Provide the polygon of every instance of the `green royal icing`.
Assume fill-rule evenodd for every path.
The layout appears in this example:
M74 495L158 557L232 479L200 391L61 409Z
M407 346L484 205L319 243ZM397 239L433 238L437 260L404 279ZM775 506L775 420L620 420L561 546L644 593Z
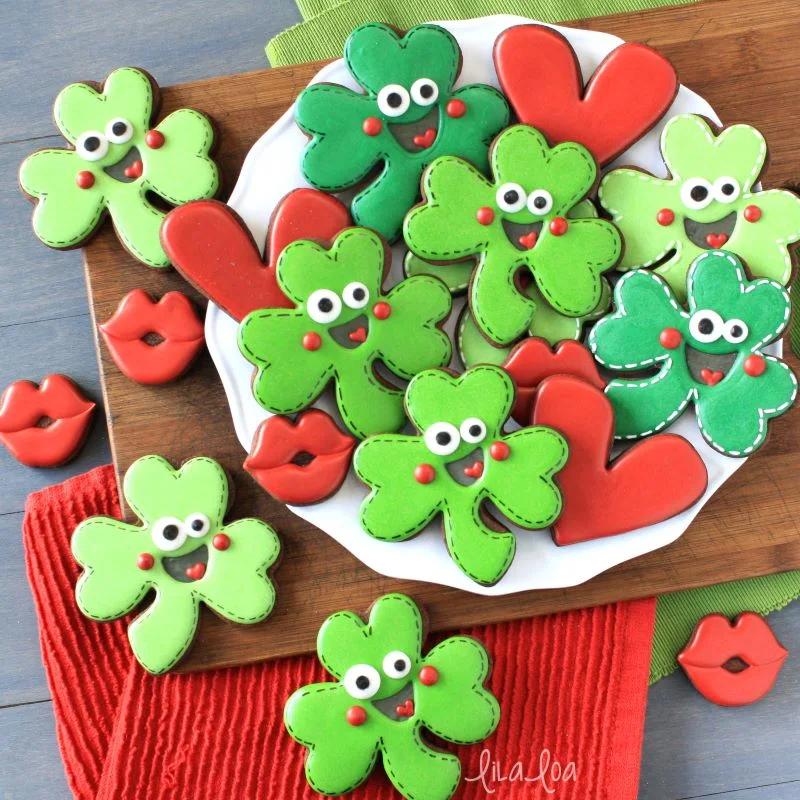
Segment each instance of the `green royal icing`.
M193 458L176 470L160 456L146 456L133 463L125 475L123 490L127 503L143 523L140 527L106 517L92 517L79 525L72 536L72 553L84 571L77 583L76 598L81 611L93 620L106 621L125 616L135 610L152 589L156 592L152 603L129 625L128 636L135 657L150 673L161 674L172 668L187 651L195 635L201 601L225 619L246 624L259 622L269 615L275 603L275 589L266 572L277 560L280 544L273 529L258 519L243 519L224 524L229 501L228 479L220 464L208 458ZM222 533L229 540L227 549L218 549L213 540Z
M73 248L88 240L108 212L120 240L134 257L151 267L166 267L170 263L160 244L159 229L166 214L151 203L146 194L153 192L172 206L215 196L219 186L218 168L208 155L213 143L213 126L203 114L190 109L178 109L163 120L154 130L163 135L163 145L153 148L145 140L155 109L154 84L146 73L130 67L114 70L106 80L101 93L85 83L69 84L57 97L53 114L59 130L75 149L44 149L31 154L19 169L21 190L37 201L33 216L33 229L40 240L53 248ZM123 171L138 159L142 164L141 177L126 177ZM82 189L77 182L79 173L90 173L91 187ZM123 123L117 127L125 132L118 136L113 129L115 123Z
M406 422L403 406L403 392L380 379L374 371L379 361L397 377L407 380L425 368L446 365L451 357L451 341L438 327L449 314L452 300L445 284L427 275L405 279L384 294L381 286L388 266L385 244L378 234L362 228L349 228L338 236L329 251L312 241L296 241L285 248L277 263L277 278L282 291L298 306L293 309L262 309L249 314L240 326L239 341L241 351L258 369L252 386L257 401L272 414L292 414L312 404L331 380L335 385L336 402L345 424L354 435L363 438L374 433L399 430ZM349 338L363 328L363 342ZM390 316L382 318L380 312L388 304ZM318 349L308 349L309 336Z
M746 456L762 445L766 438L768 420L789 410L797 394L797 380L787 365L777 357L762 354L762 348L777 339L788 323L790 310L789 294L778 283L765 279L747 280L740 261L731 253L710 250L696 259L688 274L688 312L681 307L667 283L649 271L637 270L623 277L615 288L616 312L597 322L588 341L597 360L609 369L621 371L658 370L654 376L645 379L613 380L605 390L615 410L615 434L618 439L635 439L660 431L677 419L692 402L702 434L710 445L729 456ZM746 372L748 357L764 368L763 374L753 375ZM672 342L661 333L674 328ZM710 384L703 371L716 382Z
M496 699L484 686L491 665L483 644L467 636L448 637L423 656L423 619L415 602L401 594L388 594L375 601L367 623L353 612L339 612L326 619L317 638L318 659L337 681L308 685L295 692L286 703L284 718L288 733L309 750L304 769L311 788L322 794L336 796L347 793L366 781L380 756L392 785L408 800L449 800L460 782L461 766L456 755L430 747L422 737L423 728L449 743L468 744L480 742L493 733L499 723L500 709ZM410 699L412 714L398 715L395 709Z
M525 529L544 529L557 518L563 501L552 477L565 465L568 451L565 439L554 430L543 427L528 427L506 435L503 430L514 401L514 385L508 374L496 366L477 366L457 378L443 370L427 370L414 377L406 392L407 414L421 435L386 434L370 437L358 447L354 456L355 473L372 489L359 511L362 526L368 534L383 541L404 541L419 533L436 515L442 514L447 548L458 567L474 581L490 586L501 579L514 559L516 538L495 519L488 523L483 505L491 502L510 522ZM482 475L467 479L464 469L479 461L483 464ZM430 482L420 482L418 468L423 465L433 469ZM490 448L498 443L507 450L505 459L492 456Z
M487 153L492 137L507 125L510 111L503 96L490 86L473 84L453 90L461 65L461 54L454 36L436 25L419 25L401 37L387 25L372 23L357 27L345 44L345 63L364 93L334 84L314 84L303 91L298 98L295 117L300 128L312 138L302 157L303 176L315 187L332 193L366 182L352 201L351 213L357 224L375 229L392 242L400 236L403 216L418 199L421 172L434 158L448 153L464 157L481 169L487 169ZM432 143L413 144L413 135L422 136L429 129L436 133ZM365 119L380 130L373 136L365 132ZM453 102L462 115L452 117ZM371 175L380 164L378 177Z
M532 127L518 125L505 130L495 141L490 156L494 182L488 181L478 170L459 158L439 157L423 174L423 192L426 202L407 214L403 231L410 249L422 258L435 261L456 261L478 256L469 292L471 312L485 336L499 345L509 345L536 326L537 304L520 289L518 274L523 268L532 275L536 289L555 312L570 317L582 317L594 313L603 297L602 273L614 267L622 250L620 235L612 223L597 218L571 218L559 235L551 231L551 221L568 216L568 212L585 199L595 183L597 167L587 149L575 143L562 143L550 149L544 136ZM535 244L527 250L519 241L520 235L536 233ZM512 211L507 199L513 191L521 207ZM479 209L489 214L479 222Z
M635 169L616 169L606 175L600 185L599 199L621 230L625 241L625 250L619 269L657 266L655 271L667 281L680 302L685 302L687 272L693 261L704 251L721 247L734 253L743 261L754 276L766 277L787 286L793 268L788 246L800 240L800 198L786 190L757 191L754 187L767 160L767 144L761 133L751 126L739 124L725 129L717 136L703 118L693 115L679 115L666 125L661 138L662 153L670 177L664 180ZM744 212L749 206L757 209L759 218L749 222ZM658 215L661 210L673 212L664 219L659 223ZM708 240L708 235L728 238Z

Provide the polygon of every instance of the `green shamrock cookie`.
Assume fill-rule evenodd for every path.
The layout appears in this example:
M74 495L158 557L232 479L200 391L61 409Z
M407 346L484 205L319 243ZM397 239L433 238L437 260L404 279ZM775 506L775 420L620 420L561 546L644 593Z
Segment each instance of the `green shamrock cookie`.
M411 599L401 594L387 594L373 603L367 624L353 612L339 612L327 618L316 639L319 658L326 670L338 680L305 686L294 693L286 703L284 718L289 735L309 749L304 769L311 788L324 795L340 796L364 783L380 756L391 783L407 800L449 800L460 783L461 768L458 756L430 747L422 737L423 728L445 741L461 744L479 743L493 733L499 723L500 709L496 699L484 685L490 670L490 660L482 643L465 635L447 638L423 656L424 625L421 611Z
M777 357L762 354L762 348L777 339L788 323L790 310L789 294L778 283L765 279L747 280L740 261L729 252L711 251L698 257L688 272L688 312L681 307L667 283L649 271L637 270L623 277L615 288L616 312L597 322L588 341L597 361L612 370L656 373L649 377L612 381L605 389L615 409L615 436L619 439L635 439L660 431L677 419L691 402L695 407L698 424L707 443L728 456L747 456L766 441L768 420L789 410L797 395L797 379L787 365Z
M509 112L504 96L490 86L475 84L453 89L461 67L461 52L453 35L436 25L419 25L401 37L389 26L370 22L355 29L345 44L345 63L364 93L334 84L312 84L299 95L295 115L298 126L312 138L301 160L304 177L315 187L332 193L367 182L352 201L351 213L357 224L375 229L392 242L399 237L404 215L418 198L421 172L434 158L447 154L461 155L481 169L487 168L487 151L492 138L508 124ZM380 164L378 176L371 175Z
M621 237L612 223L596 218L567 219L568 212L585 199L595 184L598 169L590 153L578 143L562 143L550 149L544 136L534 128L520 125L506 129L495 141L490 154L494 182L489 181L471 165L460 159L447 156L435 160L422 176L425 203L413 209L406 218L403 232L410 249L423 258L435 261L456 261L478 255L478 264L472 278L469 295L471 310L484 336L501 345L508 345L536 325L537 303L524 293L519 274L530 273L540 294L556 313L570 317L582 317L594 311L602 300L603 288L602 273L614 267L622 251Z
M35 152L22 163L19 178L22 191L36 202L32 223L37 237L50 247L65 249L82 245L95 231L107 212L121 241L134 257L151 267L166 267L170 263L159 242L159 229L165 214L147 198L151 192L173 206L216 195L219 185L218 169L209 154L214 138L212 125L204 115L191 109L178 109L151 130L150 125L159 104L158 87L148 74L132 67L113 70L102 87L81 83L69 84L56 98L54 115L57 126L74 149L46 149Z
M76 599L83 614L98 622L117 619L133 612L152 589L156 594L151 604L129 625L128 636L135 657L150 673L161 674L171 669L188 650L195 635L201 601L225 619L246 624L259 622L269 615L275 603L275 589L266 572L278 560L279 541L273 529L258 519L243 519L223 524L229 501L228 479L220 464L203 456L186 461L177 471L160 456L144 456L132 464L125 475L123 490L127 503L144 525L138 527L109 517L93 517L78 525L72 537L72 553L84 570L76 586Z
M291 414L309 406L332 380L335 384L336 402L348 430L358 437L401 429L405 423L402 391L390 385L374 372L378 362L406 381L425 368L448 364L451 356L451 341L439 327L449 314L452 300L445 284L430 275L404 279L385 294L381 286L389 265L389 253L380 235L362 228L350 228L338 235L329 251L313 241L301 240L286 246L277 263L277 280L283 292L298 306L293 309L263 309L250 313L240 325L239 342L242 354L259 368L253 383L254 396L263 407L274 414Z
M666 180L635 169L617 169L604 176L598 197L624 235L625 250L619 269L651 267L667 281L680 303L686 300L686 277L690 265L704 251L723 248L736 254L748 267L751 273L788 285L793 268L788 245L800 240L800 198L786 190L759 191L754 187L766 165L767 145L761 133L752 126L737 124L716 133L704 118L694 115L680 115L669 121L662 134L661 147L668 174Z
M562 435L546 427L528 427L506 435L503 431L514 401L514 385L508 374L497 366L477 366L457 377L436 368L419 373L409 384L406 394L407 413L421 435L386 434L370 437L355 450L354 467L358 477L372 489L360 510L361 525L368 534L383 541L405 541L418 533L441 512L447 548L456 564L471 580L490 586L501 579L514 559L516 537L487 511L490 502L514 525L528 529L546 528L560 515L562 497L552 478L566 463L568 448Z

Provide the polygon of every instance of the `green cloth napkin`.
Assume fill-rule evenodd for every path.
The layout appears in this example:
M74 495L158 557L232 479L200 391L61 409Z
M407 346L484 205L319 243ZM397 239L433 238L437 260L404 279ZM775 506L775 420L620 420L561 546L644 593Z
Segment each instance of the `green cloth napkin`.
M267 57L274 67L341 56L346 38L355 27L366 22L380 20L403 30L432 19L463 19L505 13L551 22L691 3L695 0L295 0L305 21L277 35L266 46ZM658 600L650 676L651 685L677 669L676 656L685 646L697 621L707 614L718 612L731 617L748 610L766 614L781 608L800 595L800 571L786 573L664 595ZM792 349L800 358L800 275L793 289L794 320L791 335Z

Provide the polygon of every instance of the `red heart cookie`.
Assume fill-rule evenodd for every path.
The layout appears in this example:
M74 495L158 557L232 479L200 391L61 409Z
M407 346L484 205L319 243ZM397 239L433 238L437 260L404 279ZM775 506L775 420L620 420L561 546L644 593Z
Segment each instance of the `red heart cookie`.
M564 510L553 527L553 537L557 545L566 545L618 534L655 524L676 515L694 504L706 492L707 472L701 457L687 440L672 434L660 434L633 446L609 464L614 426L613 407L603 392L580 378L559 375L546 379L538 388L532 423L552 427L565 435L569 445L569 461L555 479L564 496Z
M520 122L536 127L546 135L552 144L568 141L579 142L589 149L601 166L613 160L652 128L668 110L678 90L678 79L672 64L654 49L642 44L626 43L613 50L596 69L584 90L579 61L568 40L555 30L541 25L522 25L508 29L497 38L494 50L494 61L500 84Z

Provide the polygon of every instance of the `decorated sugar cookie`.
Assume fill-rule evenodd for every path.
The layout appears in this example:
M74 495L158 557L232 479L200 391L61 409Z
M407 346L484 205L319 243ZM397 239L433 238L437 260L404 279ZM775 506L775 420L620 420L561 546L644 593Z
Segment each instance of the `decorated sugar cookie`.
M797 396L797 378L780 358L763 354L762 348L777 339L788 324L790 309L789 293L775 282L764 279L748 280L738 259L728 252L712 251L697 258L688 274L688 311L684 310L667 284L655 274L640 269L623 277L615 288L616 312L598 321L590 335L589 344L597 360L612 371L656 372L650 376L612 380L606 390L615 412L615 436L619 439L636 439L667 428L693 402L701 431L708 444L728 456L747 456L761 446L766 439L769 420L788 411Z
M353 200L351 210L356 224L375 229L392 242L400 236L403 216L418 199L421 172L435 158L445 154L462 156L482 170L487 168L487 151L492 138L508 124L508 107L502 95L492 87L474 84L453 90L461 68L461 52L455 39L446 29L433 25L419 25L402 36L386 25L371 22L356 28L345 44L345 62L364 93L343 86L323 83L311 85L298 98L295 115L299 127L312 138L301 160L304 177L316 188L333 192L365 184ZM377 176L371 174L380 166Z
M474 581L490 586L501 579L512 563L516 546L515 536L487 510L490 502L503 516L519 527L535 530L549 526L561 513L561 495L552 478L566 463L568 451L565 439L551 428L528 427L507 435L503 431L514 402L514 385L509 375L497 366L477 366L456 377L444 370L427 370L414 377L406 392L407 413L420 435L391 434L372 436L359 446L354 457L355 472L372 490L360 508L361 525L368 534L383 541L404 541L419 533L435 516L442 514L447 549L458 567Z
M478 264L471 281L469 296L471 311L483 335L498 345L508 345L533 327L538 309L535 301L526 295L522 277L528 272L545 302L557 313L572 318L591 314L604 298L602 273L612 268L620 257L622 245L619 233L611 222L594 218L568 219L567 214L591 192L597 177L597 167L590 153L581 145L566 142L550 149L543 135L531 127L518 125L505 130L496 140L491 150L492 182L472 166L459 158L443 157L433 162L423 176L424 203L411 210L403 225L407 244L420 257L434 261L453 261L478 256Z
M151 590L156 591L153 601L129 626L128 635L135 658L150 672L158 674L170 670L187 652L195 635L201 602L229 621L248 624L262 621L272 612L276 591L266 571L278 560L279 542L273 529L258 519L243 519L225 524L224 519L229 503L228 479L220 464L206 457L192 458L176 470L160 456L146 456L133 463L124 477L124 498L142 523L140 527L107 517L93 517L80 524L72 536L72 553L84 571L76 586L76 599L82 612L96 621L114 620L135 611Z
M165 267L170 263L159 242L159 229L165 214L147 198L151 192L172 206L215 195L219 187L218 169L209 155L214 139L212 124L202 113L189 109L178 109L151 129L159 104L158 86L148 73L131 67L113 70L102 86L80 82L67 86L56 98L54 113L56 124L72 148L39 150L27 158L21 166L19 178L22 191L36 203L32 222L37 237L50 247L65 249L79 246L92 236L106 213L110 215L120 241L134 257L151 267Z
M452 356L449 338L439 327L450 313L451 298L446 286L434 277L422 276L406 279L385 293L382 284L389 265L388 249L379 235L364 228L350 228L338 235L329 249L314 241L300 240L286 246L277 263L277 280L282 291L297 307L289 309L263 309L250 313L240 325L239 342L242 354L258 368L252 387L257 401L274 414L292 414L310 406L328 384L334 382L337 406L348 429L358 437L400 429L404 426L403 392L375 374L379 362L393 374L406 381L425 368L446 365Z
M619 269L651 267L667 281L680 302L686 299L686 278L689 267L698 255L710 249L724 249L735 253L747 266L752 275L767 278L788 286L793 269L789 246L800 240L800 197L787 190L759 190L755 186L767 163L767 145L763 135L751 126L738 124L716 132L704 118L694 115L680 115L669 121L662 134L661 147L668 174L665 180L636 169L619 168L605 176L599 188L599 200L622 231L625 242L625 251Z
M379 758L392 784L407 800L449 800L462 780L458 756L429 746L422 733L429 730L440 739L462 745L481 742L493 733L500 721L500 705L485 685L490 671L490 660L484 645L469 636L447 637L423 656L424 620L418 607L408 596L390 593L375 601L366 624L358 614L344 611L329 616L318 633L317 646L319 660L336 681L308 685L296 691L287 702L283 719L290 735L308 749L304 770L309 784L318 793L335 797L350 792L367 780Z

